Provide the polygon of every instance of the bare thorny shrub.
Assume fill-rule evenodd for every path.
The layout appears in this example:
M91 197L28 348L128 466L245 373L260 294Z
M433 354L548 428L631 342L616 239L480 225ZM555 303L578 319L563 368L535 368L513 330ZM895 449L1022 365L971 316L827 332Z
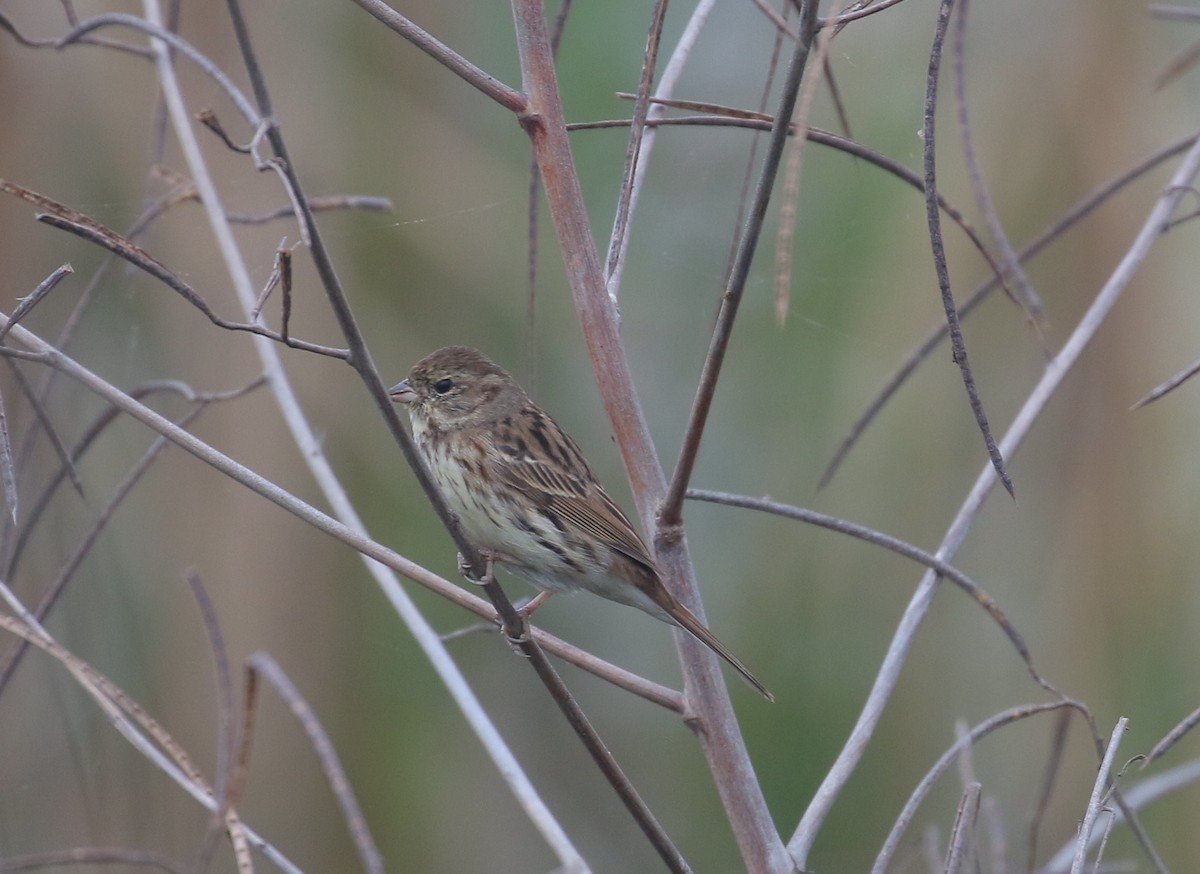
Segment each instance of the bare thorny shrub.
M83 52L128 53L157 84L158 118L179 144L183 169L152 171L154 197L130 227L110 228L58 189L51 195L5 166L3 188L51 227L83 238L111 258L89 279L60 266L35 287L14 289L6 274L4 437L3 627L11 639L0 673L0 719L21 720L19 680L37 658L53 658L118 732L204 811L184 853L112 842L99 812L79 834L28 828L19 812L20 785L3 786L0 869L126 865L181 872L218 866L304 868L243 803L264 749L254 735L264 696L286 700L323 769L365 870L411 870L411 860L382 858L373 838L397 812L359 804L320 713L270 654L255 652L238 670L221 629L228 621L201 572L183 572L215 668L215 754L207 768L167 726L104 675L103 658L77 655L56 621L91 554L169 444L180 447L221 474L362 554L364 566L422 650L543 842L519 863L551 853L561 871L603 870L628 854L578 850L572 833L587 829L546 802L454 661L453 653L397 579L405 576L489 624L497 616L665 868L710 867L678 847L660 820L679 822L669 800L645 801L546 654L601 677L647 708L681 719L705 758L742 862L750 872L817 868L827 817L868 754L937 593L951 585L966 592L1017 653L1030 679L1028 701L995 701L993 716L957 728L957 739L918 782L899 815L854 817L854 832L831 842L876 850L875 870L918 869L922 853L930 870L1082 870L1104 856L1110 834L1132 834L1122 849L1137 867L1167 870L1156 833L1138 820L1144 806L1195 781L1195 760L1143 775L1119 749L1127 719L1101 720L1044 667L998 586L963 573L952 561L996 485L1023 487L1007 466L1156 243L1184 217L1200 159L1200 140L1144 144L1146 159L1112 174L1037 238L1011 243L979 165L967 91L970 9L964 0L916 6L915 1L838 6L746 4L739 12L771 26L758 58L762 105L735 108L674 94L686 63L696 64L712 2L689 8L678 43L663 44L666 3L655 4L629 120L572 125L629 128L610 245L598 253L571 153L552 55L573 24L568 3L556 14L529 0L512 2L521 81L505 83L376 0L355 2L390 29L372 35L391 49L426 53L525 129L536 169L532 206L549 214L593 370L643 520L669 585L696 604L699 589L682 524L685 498L776 514L868 541L925 566L840 754L806 769L829 767L814 794L772 810L764 787L775 780L747 747L717 662L691 639L677 638L684 690L661 686L524 622L493 580L479 589L450 581L369 537L294 390L301 355L337 371L347 394L360 382L477 577L485 570L431 490L360 329L361 303L338 279L339 250L324 241L317 212L388 209L381 197L316 196L305 187L306 167L289 155L289 119L271 107L290 82L258 57L255 34L237 0L204 20L226 40L219 61L174 34L179 10L146 0L143 18L109 12L85 18L64 0L58 33L46 36L16 10L4 14L6 64ZM826 483L891 395L947 338L979 437L975 459L988 458L936 550L929 552L869 528L776 501L693 488L692 477L727 350L738 350L736 318L755 260L764 261L764 222L777 215L773 309L785 321L807 277L791 256L811 205L801 180L814 149L830 149L902 182L923 205L944 319L859 421L826 473ZM717 313L704 366L673 386L694 386L695 398L677 451L657 451L639 397L639 370L626 355L616 303L655 142L669 124L744 129L746 183L724 285L707 290ZM211 390L166 375L118 388L74 342L97 289L147 280L172 289L175 305L208 320L189 334L201 350L219 334L253 346L264 377ZM913 168L855 141L853 97L837 89L842 36L886 20L929 22L922 151ZM1073 327L1064 334L1047 319L1025 265L1108 201L1149 174L1160 186ZM199 415L215 405L275 403L321 491L321 510L197 436ZM1048 361L1009 417L996 414L978 388L960 323L987 295L1009 297L1007 316ZM1035 722L1042 742L1026 808L1002 817L976 760L975 744ZM193 285L168 255L143 242L151 228L185 210L191 233L212 235L233 298ZM155 437L105 499L86 484L95 447L130 419ZM957 814L922 841L910 831L923 803L956 765L962 785ZM255 170L274 180L273 199L258 217L236 216L221 200ZM943 234L967 239L985 279L972 295L952 283ZM962 159L958 188L972 192L972 207L950 201L937 157L952 150ZM311 325L319 287L340 338L316 341L292 323ZM787 702L793 684L776 680L781 703L766 719L789 720L820 701ZM267 221L286 227L284 243L265 252L246 228ZM1174 755L1195 714L1166 734L1145 759ZM813 107L824 99L844 126L838 134L809 126ZM72 501L83 532L66 545L54 516ZM1069 768L1080 768L1093 793L1054 792ZM1096 771L1064 754L1071 732L1083 735ZM82 386L104 405L67 407L58 399ZM551 796L595 784L591 771L570 776ZM91 787L69 806L105 806L105 789ZM70 309L52 305L75 282L86 285ZM1055 829L1054 807L1079 826L1076 834ZM482 800L456 796L454 804L475 812ZM1168 72L1186 76L1190 48ZM174 511L187 515L187 493L173 497ZM81 749L75 766L86 772L91 750ZM763 374L779 379L778 365L763 359ZM526 671L524 660L509 658L506 672ZM555 732L534 747L569 742ZM60 843L32 846L16 833ZM347 3L329 16L362 15ZM210 359L203 382L224 371ZM801 740L790 755L816 756ZM335 119L337 106L307 107Z

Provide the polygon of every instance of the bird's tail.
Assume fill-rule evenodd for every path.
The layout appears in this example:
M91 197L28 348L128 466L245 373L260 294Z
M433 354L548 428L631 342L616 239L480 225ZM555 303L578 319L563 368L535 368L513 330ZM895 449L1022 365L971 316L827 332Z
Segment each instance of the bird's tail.
M675 623L686 630L732 666L741 676L746 681L768 700L774 702L774 696L735 655L730 652L696 616L675 598L671 597L669 603L661 605Z

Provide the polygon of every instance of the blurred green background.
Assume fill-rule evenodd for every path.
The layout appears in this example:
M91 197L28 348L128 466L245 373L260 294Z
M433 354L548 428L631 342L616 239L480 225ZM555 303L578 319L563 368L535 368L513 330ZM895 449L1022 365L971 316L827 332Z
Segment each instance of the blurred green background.
M60 641L130 691L212 774L216 715L210 651L183 573L195 568L212 596L233 664L262 648L279 660L329 729L390 871L547 871L555 863L355 554L175 449L169 449L109 524L48 623ZM512 117L347 2L260 0L246 9L289 149L309 194L360 193L391 197L395 213L325 213L319 223L385 380L444 343L474 344L507 366L575 436L621 504L632 506L566 288L549 216L541 217L535 323L526 320L528 142ZM1049 680L1090 706L1104 735L1120 715L1132 720L1119 759L1144 752L1200 702L1196 518L1200 509L1197 385L1134 413L1132 401L1198 356L1194 223L1168 233L1010 464L1018 500L993 493L955 563L996 596ZM818 494L815 483L846 430L899 362L942 317L920 194L864 162L810 145L800 188L790 314L775 322L772 267L776 201L740 315L693 484L813 506L934 549L986 458L947 348L932 355L878 419L833 484ZM731 683L749 748L781 832L788 837L855 720L920 569L886 552L786 520L693 503L685 517L712 628L778 695L773 707ZM967 35L967 86L975 148L1008 234L1019 247L1084 195L1198 125L1197 72L1156 90L1155 77L1200 27L1151 18L1143 3L972 3ZM201 841L207 814L127 746L58 664L34 652L0 699L0 856L87 845L142 847L187 860ZM660 134L634 232L621 298L625 342L663 464L673 465L720 294L751 132L673 127ZM154 152L157 82L145 59L90 46L33 50L0 33L0 174L124 230L141 211ZM817 841L809 866L819 872L864 871L913 786L954 738L954 725L1044 697L997 628L955 589L940 593L875 738ZM659 871L659 862L529 671L494 635L456 639L452 651L531 777L596 871ZM114 264L101 281L69 351L118 386L171 377L203 390L232 389L259 373L247 337L220 332L151 278ZM329 455L376 538L451 579L455 552L350 368L287 349L283 357ZM737 871L741 862L701 755L687 728L663 712L568 667L565 678L697 872ZM911 0L841 32L829 55L856 138L919 171L921 109L936 3ZM358 871L351 843L304 736L274 694L265 692L243 817L307 871ZM1129 187L1025 268L1046 303L1049 348L1058 349L1130 243L1173 164ZM575 3L559 56L567 120L628 117L643 57L648 3ZM60 491L9 582L31 604L50 583L154 435L121 420L79 465L85 494ZM52 340L104 257L95 247L34 222L29 205L0 198L0 306L7 312L63 261L76 270L28 319L27 326ZM757 109L774 31L747 2L718 4L678 87L678 96ZM966 321L965 336L992 425L1001 434L1041 373L1046 351L1012 303L997 295ZM679 682L670 632L644 615L583 596L552 601L537 617L552 632L667 684ZM1018 871L1052 736L1047 717L1009 728L980 745L975 762ZM211 408L193 428L204 439L319 507L323 504L267 393ZM509 6L423 1L400 11L501 80L520 87ZM199 206L172 209L142 241L227 317L238 312ZM628 135L619 129L571 135L594 228L604 250ZM1090 739L1076 721L1042 833L1042 859L1072 836L1096 771ZM1145 822L1173 871L1200 869L1194 786L1147 809ZM263 213L284 203L275 179L203 136L230 211ZM184 3L180 33L245 85L224 4ZM947 57L939 146L940 187L981 230L956 135ZM318 342L341 343L304 251L298 252L292 332ZM960 786L949 776L917 816L897 870L921 870L921 831L950 826ZM69 444L103 406L80 386L59 380L47 410ZM62 8L42 0L10 0L2 11L29 36L54 39L66 29ZM179 64L191 111L213 107L237 140L247 138L225 96L190 64ZM988 272L959 230L945 225L951 273L960 301ZM259 284L291 222L239 230ZM22 465L19 521L56 466L44 438ZM415 600L441 631L469 625L471 618L414 585ZM6 365L0 377L11 432L19 439L32 419ZM669 11L666 46L673 46L691 9L680 3ZM837 129L827 89L821 88L812 123ZM81 15L141 9L138 3L77 3ZM1200 739L1187 738L1157 770L1200 754ZM1118 828L1107 858L1141 858ZM168 132L165 165L186 169ZM185 405L168 397L155 405L176 416Z

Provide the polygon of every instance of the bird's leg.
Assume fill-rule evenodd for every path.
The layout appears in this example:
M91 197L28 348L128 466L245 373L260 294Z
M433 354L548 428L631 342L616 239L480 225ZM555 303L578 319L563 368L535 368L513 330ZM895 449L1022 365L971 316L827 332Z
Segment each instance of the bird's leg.
M542 591L535 596L522 606L518 608L517 612L527 620L531 617L534 612L551 597L553 593L548 591Z
M524 655L521 648L529 639L530 632L527 618L530 608L534 608L544 601L545 597L538 596L522 609L511 608L515 626L506 621L505 617L498 612L494 619L508 643L519 654ZM481 577L476 577L473 565L459 552L458 557L459 569L470 583L484 587L490 587L494 582L494 563L505 560L502 555L482 548L479 553L485 561L485 571ZM489 590L489 594L495 605L495 595ZM500 597L504 598L503 593L499 592Z

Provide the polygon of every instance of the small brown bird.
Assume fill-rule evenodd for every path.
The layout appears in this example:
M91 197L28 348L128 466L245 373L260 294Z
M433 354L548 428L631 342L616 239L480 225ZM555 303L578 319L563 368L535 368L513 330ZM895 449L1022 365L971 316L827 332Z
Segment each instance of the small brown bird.
M541 411L510 375L479 352L463 345L438 349L416 364L407 378L388 390L393 400L408 406L415 440L445 500L459 518L465 535L481 552L548 593L587 590L605 598L637 608L661 620L682 627L724 659L768 700L775 700L768 690L663 584L647 548L626 516L605 492L576 444L550 416Z

